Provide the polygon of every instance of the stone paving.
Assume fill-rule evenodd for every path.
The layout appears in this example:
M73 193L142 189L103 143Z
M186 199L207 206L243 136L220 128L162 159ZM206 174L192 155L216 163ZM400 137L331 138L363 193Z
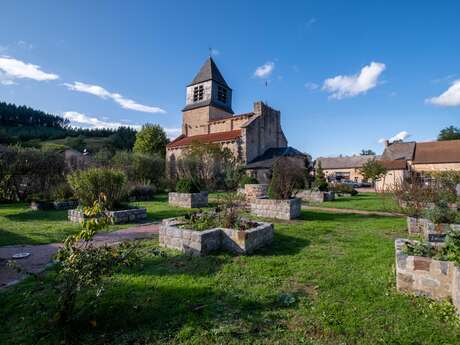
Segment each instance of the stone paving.
M61 242L41 245L13 245L0 247L0 289L14 284L20 281L24 276L24 274L19 273L7 265L7 261L11 259L12 255L23 252L32 253L29 257L22 259L15 260L15 262L29 272L38 273L44 270L48 265L52 263L52 258L59 248L63 246ZM146 225L142 225L116 231L97 234L94 238L93 242L95 245L114 244L122 241L129 240L146 239L158 234L159 230L159 224L150 224Z

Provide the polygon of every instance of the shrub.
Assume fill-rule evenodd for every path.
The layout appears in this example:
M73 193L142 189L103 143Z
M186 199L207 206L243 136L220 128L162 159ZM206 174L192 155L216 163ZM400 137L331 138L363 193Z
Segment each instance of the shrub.
M358 191L352 187L352 186L340 183L335 183L337 184L333 184L329 189L334 192L338 193L349 194L353 196L357 195L358 193Z
M435 224L439 224L446 223L448 224L455 223L457 215L456 211L449 208L447 201L441 200L432 208L425 211L425 216Z
M272 178L268 190L268 194L271 199L290 199L294 194L295 190L302 188L304 181L304 168L301 167L287 157L278 160L273 167Z
M128 190L128 195L129 199L135 201L139 201L152 200L156 191L154 186L144 183L137 183L132 185L131 185Z
M315 188L320 191L328 191L329 186L327 181L323 170L321 164L320 160L318 163L318 168L317 166L314 182L314 188Z
M196 193L200 192L200 190L196 183L193 180L184 178L185 179L180 179L176 184L176 192L181 193Z
M247 184L257 184L259 183L257 179L257 178L248 175L244 175L240 180L239 184L241 188L245 188L243 187Z
M110 210L115 209L121 202L126 193L124 189L126 181L126 178L123 172L107 168L92 168L84 171L77 171L68 176L68 180L69 184L73 190L75 195L80 201L82 205L87 207L92 205L97 201L103 203L104 207Z
M51 199L54 201L60 201L69 200L73 198L74 198L74 193L72 189L68 183L64 182L63 182L52 189L51 194Z

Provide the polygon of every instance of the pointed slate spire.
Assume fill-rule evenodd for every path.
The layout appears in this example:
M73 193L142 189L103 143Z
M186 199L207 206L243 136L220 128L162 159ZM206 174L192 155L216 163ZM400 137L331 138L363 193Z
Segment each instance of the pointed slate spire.
M212 80L229 89L230 88L224 79L213 59L210 56L205 62L198 73L193 80L189 85L194 85L205 81Z

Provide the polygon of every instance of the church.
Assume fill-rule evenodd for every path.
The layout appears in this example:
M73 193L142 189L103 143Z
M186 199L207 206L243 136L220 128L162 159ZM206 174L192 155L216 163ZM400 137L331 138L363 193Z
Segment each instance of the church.
M175 162L183 156L184 152L193 142L206 143L217 143L230 150L238 161L254 176L262 183L268 182L272 166L279 158L287 156L299 161L299 164L305 164L306 155L288 146L287 140L281 126L280 111L274 109L260 101L255 102L251 112L240 114L234 114L232 107L232 90L223 77L213 59L209 57L205 62L196 76L186 88L186 103L183 111L182 134L167 145L166 150L166 161L169 168L169 174L175 175Z

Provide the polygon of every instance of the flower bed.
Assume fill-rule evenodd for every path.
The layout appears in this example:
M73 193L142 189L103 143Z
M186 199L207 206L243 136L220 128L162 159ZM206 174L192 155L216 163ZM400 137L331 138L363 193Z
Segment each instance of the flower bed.
M187 229L181 227L185 221L173 218L163 220L160 228L159 237L160 246L179 250L185 253L193 255L206 255L216 250L223 249L238 254L251 254L254 250L267 245L273 241L274 233L273 225L268 223L259 223L253 228L246 230L240 230L221 228L214 228L201 231Z
M144 221L147 217L147 212L145 208L133 208L131 209L115 211L106 211L106 215L110 218L113 224L119 224L135 222ZM68 217L69 221L73 222L77 222L79 223L85 220L85 218L82 211L78 209L72 209L68 211Z
M170 205L179 207L188 208L199 208L208 206L208 192L188 193L170 192L168 195L169 203Z
M454 262L437 260L431 257L409 255L404 252L404 247L408 244L416 245L418 241L412 241L404 239L398 239L395 241L396 261L396 272L397 290L405 292L409 292L435 299L451 299L457 310L460 314L460 270Z
M335 193L333 192L316 191L310 190L302 190L295 195L300 198L301 198L302 201L317 202L319 203L327 201L331 201L335 200Z
M297 198L293 198L291 199L282 200L272 199L256 199L251 202L251 214L262 217L280 219L285 220L289 220L294 219L300 217L301 211L301 199Z

